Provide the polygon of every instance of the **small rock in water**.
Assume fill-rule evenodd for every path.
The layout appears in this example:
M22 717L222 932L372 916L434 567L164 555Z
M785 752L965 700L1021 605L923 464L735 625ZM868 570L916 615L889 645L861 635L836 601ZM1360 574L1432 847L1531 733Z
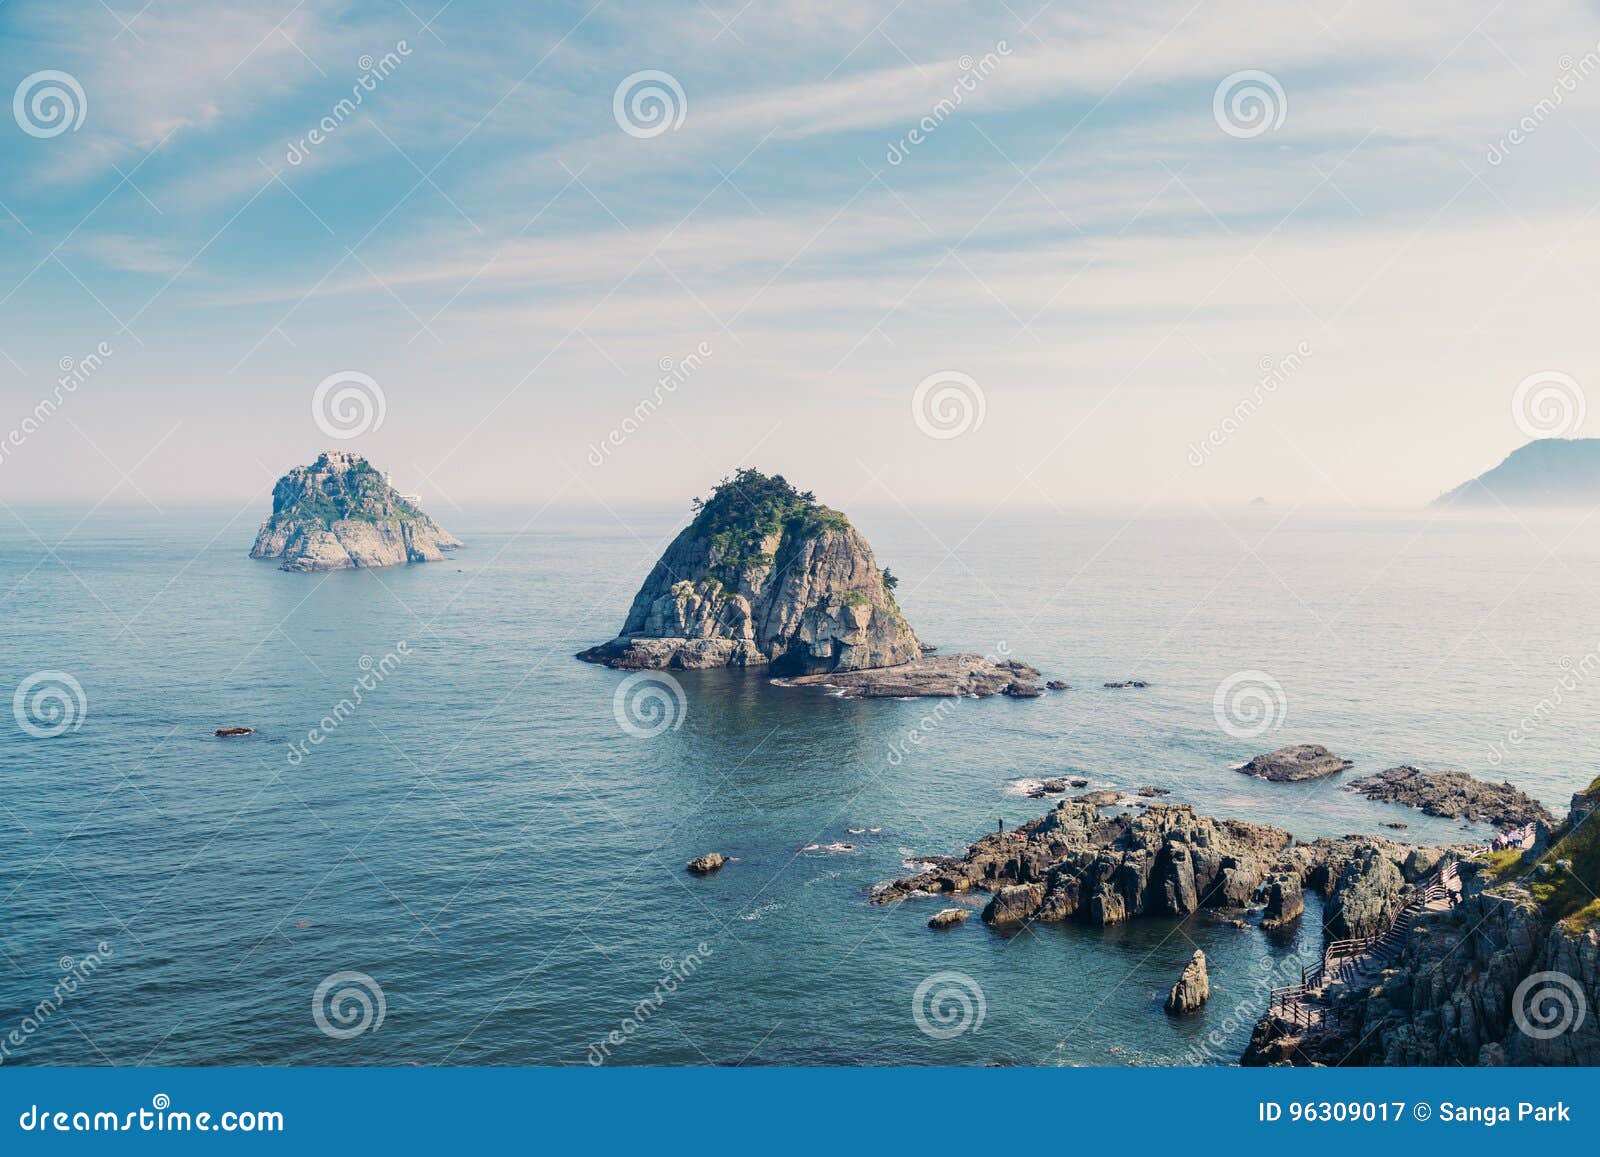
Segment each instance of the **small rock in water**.
M1205 955L1202 950L1196 949L1191 959L1184 969L1178 981L1171 989L1165 1005L1166 1012L1173 1015L1185 1015L1199 1010L1209 1000L1210 988Z
M1070 685L1064 681L1060 680L1051 680L1046 683L1047 690L1055 691L1070 690Z
M1124 681L1119 681L1107 682L1103 684L1104 688L1109 689L1142 689L1148 687L1148 682L1141 680L1128 680Z
M1137 794L1143 797L1151 797L1164 796L1172 794L1170 789L1148 786L1138 788Z
M1003 694L1009 697L1023 699L1028 699L1040 697L1042 693L1039 687L1031 684L1016 682L1012 682L1005 687Z
M1384 822L1382 826L1393 829L1404 829L1408 828L1408 824L1403 821L1391 821Z
M928 920L928 927L932 929L945 929L961 925L970 916L970 910L962 908L948 908L940 911Z
M711 874L721 869L727 861L726 857L719 853L713 852L705 854L690 861L687 866L687 870L693 874L702 875Z
M245 726L229 726L220 728L214 731L214 737L237 737L252 734L255 729Z
M1316 744L1301 744L1284 747L1272 752L1256 756L1237 769L1245 774L1274 782L1295 782L1326 777L1346 770L1353 765L1351 761L1332 753L1324 746Z

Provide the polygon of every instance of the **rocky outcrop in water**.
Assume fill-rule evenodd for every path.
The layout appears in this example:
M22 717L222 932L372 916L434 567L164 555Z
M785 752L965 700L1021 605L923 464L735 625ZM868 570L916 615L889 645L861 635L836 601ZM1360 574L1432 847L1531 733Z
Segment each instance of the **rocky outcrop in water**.
M1185 967L1178 981L1171 989L1164 1006L1170 1015L1185 1015L1197 1012L1210 998L1210 986L1205 953L1197 948L1191 959Z
M1479 780L1463 772L1450 770L1426 771L1413 766L1399 766L1351 781L1345 788L1381 802L1401 804L1422 810L1425 814L1519 827L1530 822L1554 827L1555 819L1543 805L1508 782L1497 784Z
M712 874L724 867L727 861L726 857L720 853L712 852L700 856L690 861L687 865L687 869L691 874L702 875Z
M1291 835L1270 826L1199 816L1190 805L1154 805L1141 814L1104 815L1094 802L1064 799L1049 814L1009 832L989 834L972 845L963 857L938 859L929 870L888 884L873 897L875 903L890 903L918 893L949 894L981 889L994 893L983 919L1002 928L1029 920L1052 921L1076 920L1105 926L1145 915L1186 916L1204 907L1243 908L1251 902L1263 880L1290 859Z
M294 467L274 487L272 516L262 524L251 552L252 558L281 558L283 571L316 571L442 560L442 552L460 547L461 543L390 486L385 476L359 454L328 449L309 466Z
M919 641L894 601L894 576L879 569L868 543L843 514L818 504L812 494L798 491L783 478L745 469L721 483L697 509L693 522L675 538L639 589L618 638L581 653L578 658L621 668L689 668L770 666L775 675L803 675L892 667L921 658Z
M1352 762L1332 753L1324 745L1302 744L1289 746L1253 758L1238 769L1243 773L1274 782L1295 782L1321 778L1341 772L1353 766Z

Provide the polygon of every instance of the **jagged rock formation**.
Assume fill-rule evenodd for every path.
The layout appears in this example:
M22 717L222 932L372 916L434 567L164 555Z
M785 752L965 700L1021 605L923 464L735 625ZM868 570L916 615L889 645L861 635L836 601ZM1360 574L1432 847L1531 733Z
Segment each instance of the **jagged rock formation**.
M1463 896L1458 905L1420 913L1409 926L1400 954L1377 973L1329 985L1327 1018L1318 1026L1296 1025L1269 1015L1259 1021L1242 1062L1247 1065L1600 1065L1600 908L1600 830L1589 823L1600 793L1598 781L1574 797L1572 813L1545 846L1522 855L1503 853L1462 861Z
M1555 819L1543 805L1508 782L1497 784L1485 782L1459 771L1425 771L1413 766L1400 766L1357 779L1345 785L1345 789L1358 792L1378 801L1411 806L1431 815L1519 827L1529 822L1554 827Z
M579 659L625 668L695 668L769 665L776 674L799 675L891 667L920 658L922 648L894 601L894 577L878 568L869 544L844 515L819 504L809 492L799 492L784 479L747 468L721 483L655 565L637 594L618 638L580 653Z
M970 910L963 908L947 908L941 910L929 919L928 928L939 930L955 927L964 923L970 915Z
M1284 867L1293 837L1270 826L1199 816L1190 805L1153 805L1141 814L1103 815L1094 802L1064 799L1049 814L1009 832L990 834L974 843L963 857L938 859L928 871L888 884L872 897L875 903L890 903L917 893L947 894L983 889L993 893L983 921L1002 927L1028 920L1059 921L1074 919L1102 926L1145 915L1186 916L1204 907L1244 908L1270 872Z
M722 853L712 852L701 855L690 861L687 865L687 872L698 875L708 875L717 872L726 864L727 859Z
M1289 746L1253 758L1237 769L1246 774L1276 782L1294 782L1321 778L1338 773L1353 766L1352 762L1332 753L1325 746L1314 744L1302 744Z
M1185 1015L1198 1011L1210 998L1210 987L1205 954L1202 950L1196 949L1179 978L1170 991L1165 1004L1165 1010L1172 1015Z
M1529 506L1590 508L1600 501L1600 439L1538 438L1516 450L1494 468L1437 498L1434 507L1473 508L1525 507Z
M309 466L294 467L274 485L272 516L262 524L251 552L252 558L281 558L283 571L315 571L441 560L443 552L463 545L389 485L385 476L357 453L328 449Z

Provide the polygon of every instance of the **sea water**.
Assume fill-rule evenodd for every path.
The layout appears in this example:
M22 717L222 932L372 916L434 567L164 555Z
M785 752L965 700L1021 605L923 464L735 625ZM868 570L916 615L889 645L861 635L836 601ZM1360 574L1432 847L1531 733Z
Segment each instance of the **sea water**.
M440 564L308 576L246 558L257 510L17 509L0 517L0 700L41 674L67 674L83 692L40 738L0 714L0 1036L8 1064L1187 1064L1236 1060L1271 984L1290 982L1321 949L1314 903L1301 928L1275 937L1202 917L1101 928L1048 924L1001 936L974 917L950 932L925 927L944 899L872 906L871 887L1051 805L1023 797L1030 780L1067 774L1130 791L1154 785L1210 814L1281 824L1302 839L1356 832L1429 842L1486 837L1486 830L1368 801L1331 783L1266 784L1234 770L1253 754L1293 742L1323 742L1369 773L1404 762L1512 780L1557 810L1597 772L1592 654L1600 637L1600 573L1594 530L1581 522L1263 510L1197 514L857 515L919 635L940 648L1019 657L1073 687L1032 701L856 701L770 685L760 673L680 673L637 713L643 682L571 657L615 633L642 578L683 515L435 510L470 545ZM1213 1001L1199 1016L1169 1019L1160 1002L1196 946L1209 956ZM1265 691L1266 720L1218 717L1218 687L1241 678ZM732 857L720 874L697 879L683 865L708 850ZM213 737L226 724L257 729L240 740Z

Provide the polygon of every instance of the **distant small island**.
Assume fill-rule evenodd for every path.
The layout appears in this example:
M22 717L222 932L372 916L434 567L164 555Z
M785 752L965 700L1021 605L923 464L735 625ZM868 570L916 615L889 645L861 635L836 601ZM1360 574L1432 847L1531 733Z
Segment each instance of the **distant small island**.
M250 553L252 558L282 558L282 570L305 572L442 560L442 552L460 547L461 543L422 512L411 499L394 490L385 476L358 453L327 449L309 466L292 467L274 486L272 516L263 523Z
M1436 508L1559 507L1591 507L1600 502L1600 439L1543 438L1529 443L1512 452L1499 465L1443 494L1431 504Z
M783 477L746 468L723 480L706 500L694 500L695 517L670 545L640 587L618 637L577 655L583 660L626 669L767 667L772 674L810 682L848 675L848 694L855 697L1029 694L1038 673L1022 664L970 655L928 657L894 598L895 576L879 568L869 544L843 513L820 504L811 492L798 490ZM889 679L890 692L875 687L880 678Z

